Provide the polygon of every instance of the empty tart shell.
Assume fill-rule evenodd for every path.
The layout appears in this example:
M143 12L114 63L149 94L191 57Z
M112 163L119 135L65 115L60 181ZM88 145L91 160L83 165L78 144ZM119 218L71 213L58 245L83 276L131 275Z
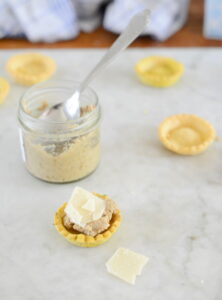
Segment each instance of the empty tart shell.
M6 68L9 73L14 79L17 83L28 86L35 84L48 79L56 71L56 66L55 62L51 58L41 54L35 53L22 53L24 54L19 54L11 57L6 64Z
M135 66L135 71L138 77L143 84L148 85L155 87L166 87L170 86L174 84L178 81L182 74L184 70L183 65L175 60L170 58L158 56L151 56L141 59Z
M179 154L186 155L194 155L202 152L206 150L210 144L214 141L215 137L215 131L212 125L205 120L195 115L185 114L178 114L170 117L164 120L161 124L158 131L160 140L166 148L170 150Z
M3 103L4 100L8 94L9 90L9 85L8 80L7 82L4 78L0 77L0 103Z
M118 209L117 213L113 213L112 219L110 221L110 227L103 232L99 234L94 237L86 235L75 230L69 230L65 227L63 223L63 219L64 215L65 215L64 210L67 204L68 203L64 203L57 211L55 214L54 219L54 224L58 232L68 241L73 244L77 246L84 247L95 247L100 245L104 243L110 239L112 235L116 232L120 224L121 220L121 217L120 212ZM95 195L105 200L107 197L106 195L102 195L95 193Z

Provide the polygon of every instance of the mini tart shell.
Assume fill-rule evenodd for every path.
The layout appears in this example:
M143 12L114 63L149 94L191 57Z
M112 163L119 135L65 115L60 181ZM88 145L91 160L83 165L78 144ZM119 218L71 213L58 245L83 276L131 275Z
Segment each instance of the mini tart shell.
M166 148L170 150L179 154L186 155L193 155L198 154L206 150L210 144L214 141L215 137L215 131L212 125L205 120L195 115L185 114L180 114L178 115L174 115L166 119L160 124L158 132L160 140Z
M138 77L143 84L148 85L155 87L166 87L170 86L174 84L178 81L182 74L184 70L183 65L175 60L170 58L158 56L151 56L142 59L138 61L138 62L135 66L135 71Z
M52 76L56 69L56 64L51 58L41 54L37 53L22 53L24 54L19 54L11 57L8 61L6 65L6 69L16 82L22 85L29 86L40 82L46 80Z
M73 244L77 246L84 247L95 247L100 245L104 243L110 239L112 235L116 232L120 224L121 220L121 217L120 212L118 209L117 213L113 214L110 224L110 226L108 229L94 237L86 235L82 233L76 231L76 233L72 232L71 232L63 225L64 210L67 204L68 203L64 203L57 211L55 214L54 219L54 224L58 232L68 241ZM107 196L94 193L97 196L105 200Z
M8 94L10 86L9 85L8 80L7 82L4 78L0 77L0 104L3 103L4 100Z

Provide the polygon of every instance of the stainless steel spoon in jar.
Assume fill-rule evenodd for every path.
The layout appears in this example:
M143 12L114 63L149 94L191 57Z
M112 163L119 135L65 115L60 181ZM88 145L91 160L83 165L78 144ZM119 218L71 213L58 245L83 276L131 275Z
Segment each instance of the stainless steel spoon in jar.
M88 75L74 92L72 96L68 99L63 102L59 103L48 108L43 112L39 118L45 120L51 120L59 122L61 121L65 121L68 119L76 119L80 117L80 106L79 99L81 94L89 84L96 76L99 73L110 63L124 50L142 33L148 22L150 13L151 12L147 9L136 14L131 20L126 28L122 33L115 41L103 57L99 62Z

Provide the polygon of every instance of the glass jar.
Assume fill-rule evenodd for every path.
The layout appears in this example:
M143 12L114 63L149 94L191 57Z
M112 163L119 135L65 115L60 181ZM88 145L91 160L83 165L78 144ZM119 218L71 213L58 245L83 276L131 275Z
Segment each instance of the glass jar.
M51 80L36 85L31 88L22 96L19 106L18 116L20 127L20 135L22 155L26 168L32 175L48 182L61 183L69 182L78 180L88 175L94 171L98 164L100 159L100 119L101 115L99 103L97 95L91 88L87 88L81 95L80 99L81 115L77 120L68 120L64 122L57 122L50 120L40 119L39 117L47 106L51 106L67 99L71 96L78 84L70 80L56 81Z

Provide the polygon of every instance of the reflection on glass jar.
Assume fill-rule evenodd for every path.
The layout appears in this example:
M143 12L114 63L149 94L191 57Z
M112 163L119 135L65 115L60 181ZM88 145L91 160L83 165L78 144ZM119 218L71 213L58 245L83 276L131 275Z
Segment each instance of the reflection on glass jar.
M96 93L90 88L86 89L82 94L80 99L81 111L81 116L76 120L70 120L63 122L58 122L46 120L41 120L39 117L47 107L63 101L71 96L75 88L79 84L73 84L72 81L67 80L65 81L48 81L34 86L25 93L20 102L18 117L20 125L20 131L21 145L23 157L26 167L31 174L45 181L62 183L74 181L82 178L94 171L98 164L100 159L100 107Z

